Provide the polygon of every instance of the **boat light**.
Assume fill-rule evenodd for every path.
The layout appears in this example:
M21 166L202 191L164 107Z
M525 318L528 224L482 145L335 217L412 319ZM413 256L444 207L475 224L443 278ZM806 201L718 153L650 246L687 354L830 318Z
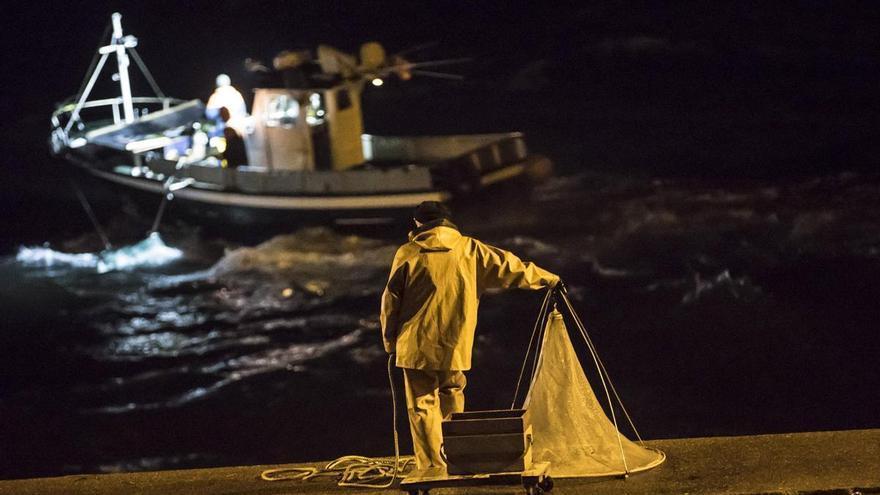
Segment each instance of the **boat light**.
M149 138L130 142L125 145L126 150L136 153L141 153L161 148L173 144L173 140L164 136L153 138Z
M371 81L374 86L378 87L383 85L384 83L384 81L380 78L375 78Z

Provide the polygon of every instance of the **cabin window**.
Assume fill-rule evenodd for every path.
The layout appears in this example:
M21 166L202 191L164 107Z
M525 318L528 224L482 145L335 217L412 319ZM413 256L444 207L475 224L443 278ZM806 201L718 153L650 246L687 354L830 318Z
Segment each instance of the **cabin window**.
M324 99L321 93L316 92L309 95L308 104L306 114L306 122L310 125L315 126L323 123L326 116L326 111L324 105Z
M337 93L337 110L344 110L350 108L352 104L350 94L348 89L340 89Z
M279 127L290 128L295 126L300 113L300 104L296 99L284 94L274 96L270 99L267 105L265 121L266 126L271 127Z

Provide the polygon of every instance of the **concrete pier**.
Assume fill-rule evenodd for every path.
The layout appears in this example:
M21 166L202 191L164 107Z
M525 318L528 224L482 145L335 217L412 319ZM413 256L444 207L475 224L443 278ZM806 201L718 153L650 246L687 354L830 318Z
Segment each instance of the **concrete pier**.
M642 494L814 494L833 495L880 493L880 429L729 437L716 437L651 441L646 443L665 451L668 456L666 463L652 471L624 479L557 479L553 494L597 494L601 493ZM39 494L78 495L129 494L148 495L157 494L268 495L301 493L322 494L352 492L403 493L397 490L341 489L328 478L308 482L290 481L266 482L259 477L262 470L278 466L247 466L240 467L97 475L79 475L50 478L0 481L0 494L21 495ZM510 486L433 490L431 494L523 493L520 488ZM304 464L316 467L324 463Z

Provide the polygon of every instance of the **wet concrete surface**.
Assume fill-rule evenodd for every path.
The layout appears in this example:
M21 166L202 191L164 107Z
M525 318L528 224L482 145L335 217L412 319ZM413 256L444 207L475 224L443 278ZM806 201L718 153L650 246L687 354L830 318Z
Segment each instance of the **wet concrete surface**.
M627 479L556 479L554 494L624 493L629 494L802 494L810 493L833 494L880 493L880 429L747 436L696 438L650 441L647 445L665 450L668 457L666 463L649 472L631 476ZM299 493L320 494L351 492L368 493L402 493L396 489L380 490L338 488L330 478L307 482L291 481L266 482L259 478L264 469L288 466L245 466L238 467L96 475L80 475L50 478L0 481L0 494L28 495L33 494L97 495L104 494L180 494L269 495ZM437 494L482 493L524 493L521 487L505 486L433 490Z

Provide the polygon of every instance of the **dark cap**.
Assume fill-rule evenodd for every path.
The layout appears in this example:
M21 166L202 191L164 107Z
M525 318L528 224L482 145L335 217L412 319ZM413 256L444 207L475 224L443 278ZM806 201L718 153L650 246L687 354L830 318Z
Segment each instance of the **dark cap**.
M441 219L451 219L452 214L448 207L441 202L433 201L424 201L416 207L413 213L413 218L422 224Z

